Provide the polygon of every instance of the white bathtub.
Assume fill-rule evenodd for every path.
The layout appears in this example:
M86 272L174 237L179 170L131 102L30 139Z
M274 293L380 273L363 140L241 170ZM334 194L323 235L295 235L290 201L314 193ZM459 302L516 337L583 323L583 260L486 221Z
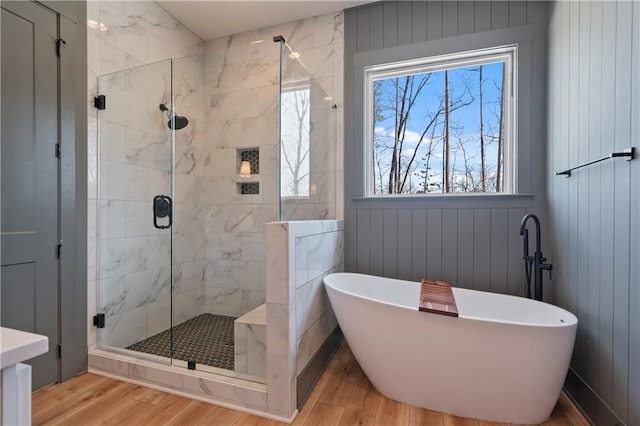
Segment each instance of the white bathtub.
M335 314L351 350L374 387L389 398L433 410L489 421L528 424L540 423L548 419L560 394L568 369L576 335L577 319L572 313L555 306L523 298L457 288L453 289L459 313L458 318L418 311L420 283L349 273L335 273L323 278Z

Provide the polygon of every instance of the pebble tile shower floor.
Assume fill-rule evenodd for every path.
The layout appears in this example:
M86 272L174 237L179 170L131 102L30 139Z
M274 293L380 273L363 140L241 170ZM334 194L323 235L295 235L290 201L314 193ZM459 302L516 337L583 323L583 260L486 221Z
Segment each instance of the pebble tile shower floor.
M202 314L178 325L173 328L174 350L174 358L183 361L194 361L199 364L230 370L234 370L234 317L211 314ZM170 357L171 328L127 347L130 350L166 357Z

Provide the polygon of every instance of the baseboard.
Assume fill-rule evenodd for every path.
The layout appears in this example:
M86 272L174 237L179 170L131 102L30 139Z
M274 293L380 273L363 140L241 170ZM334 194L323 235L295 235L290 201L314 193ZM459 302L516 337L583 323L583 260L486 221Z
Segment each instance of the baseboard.
M325 369L342 340L342 333L339 327L336 327L332 333L328 336L310 361L297 378L297 408L299 409L303 406L316 383Z
M567 394L591 424L602 426L621 426L626 424L622 421L616 415L600 398L582 379L573 369L569 369L565 383L564 389Z

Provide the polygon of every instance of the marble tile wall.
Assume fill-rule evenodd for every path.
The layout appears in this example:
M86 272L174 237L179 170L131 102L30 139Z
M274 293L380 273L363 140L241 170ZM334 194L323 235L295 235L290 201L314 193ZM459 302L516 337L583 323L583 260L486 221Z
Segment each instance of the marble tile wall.
M206 56L205 65L206 121L205 140L211 152L211 159L207 195L210 208L206 226L206 308L208 312L239 317L264 303L264 241L262 236L263 222L278 220L277 168L278 118L277 114L278 72L279 49L263 31L254 31L209 41L205 44ZM238 176L238 152L239 148L259 148L260 174L251 178L260 182L260 195L242 195L237 193L237 183L246 180ZM264 39L262 43L250 44L259 39Z
M159 103L169 103L170 65L158 61L185 57L174 63L175 110L189 118L189 126L176 134L176 188L174 237L178 255L173 269L176 297L174 307L177 322L181 322L204 310L204 226L205 212L201 196L208 155L204 149L203 76L203 42L152 1L99 1L88 2L88 116L89 120L88 197L89 224L88 235L88 334L90 348L97 344L96 329L91 326L91 317L98 311L107 314L106 328L101 331L102 344L123 347L169 327L171 271L169 261L170 235L151 226L151 200L155 194L170 194L171 142L165 116L159 109ZM100 124L101 138L98 142L98 112L93 106L93 98L98 92L98 77L100 77L100 92L107 95L107 109L101 112Z
M107 327L101 333L102 344L123 347L168 328L171 302L168 291L173 279L175 324L203 312L240 316L267 301L266 386L222 377L209 382L191 375L179 378L166 368L94 349L98 341L95 327L88 326L91 369L101 370L235 404L290 419L295 411L295 382L299 360L298 351L312 354L315 343L336 323L319 289L322 275L329 271L342 269L342 221L313 221L268 228L263 225L278 218L278 75L279 45L272 42L272 36L281 34L303 55L307 69L324 93L331 95L337 103L335 161L317 158L327 172L335 172L335 187L341 188L343 36L342 13L327 15L215 40L204 43L153 2L97 0L88 3L88 51L89 183L88 323L98 310L108 314ZM157 104L168 101L169 76L166 65L157 62L171 58L184 58L174 61L175 110L190 119L188 127L175 133L174 265L168 267L170 237L151 226L151 198L157 194L167 194L171 183L168 150L170 135ZM259 195L238 195L237 148L259 148L260 154ZM101 75L101 89L109 89L107 113L101 117L99 142L98 111L92 106ZM333 212L309 210L310 217L342 216L340 193L325 195L337 201ZM281 233L266 246L269 234Z
M299 375L325 340L337 326L337 321L333 313L323 282L323 277L330 273L342 272L344 267L343 262L344 230L333 231L299 237L295 239L294 256L295 261L294 270L295 289L296 339L297 354L296 361L296 374Z
M328 273L342 271L344 255L344 228L342 220L324 220L268 223L265 227L267 250L266 268L267 292L267 360L268 407L270 411L285 416L290 415L296 408L296 378L337 324L321 280Z
M264 378L266 374L266 303L234 320L234 370L239 373L243 373Z
M215 376L209 375L203 376L191 370L174 368L154 362L139 359L98 349L91 352L88 361L90 373L115 375L134 382L161 388L170 393L176 393L183 396L187 393L195 398L242 411L267 413L267 387L263 384L249 382L241 379L219 375ZM280 421L290 422L290 415L286 418L271 416L267 416Z
M89 370L99 374L114 374L135 381L165 388L169 391L185 393L217 403L229 404L241 409L255 410L270 418L290 423L296 411L296 378L299 372L301 359L307 359L315 352L314 345L335 328L335 319L322 293L321 278L329 272L342 270L344 226L342 221L326 220L318 221L274 222L265 225L266 260L267 268L266 315L258 310L253 313L261 319L266 318L266 385L226 376L202 376L197 373L98 349L89 353ZM259 321L255 318L247 318L247 323L254 324ZM301 347L306 338L311 343L305 348ZM125 315L138 315L134 311L127 311Z
M197 315L205 312L205 276L206 242L204 234L206 217L208 210L205 197L206 179L211 153L205 148L204 137L204 56L196 55L174 60L174 103L176 112L188 118L189 122L188 126L175 132L174 182L173 271L173 324L177 325Z
M104 343L121 347L169 327L169 272L167 266L169 238L161 232L149 227L152 195L169 192L168 148L169 133L156 106L167 101L169 76L159 63L148 69L138 67L171 58L183 58L174 62L175 110L190 119L187 128L176 132L174 222L174 324L205 311L238 317L265 302L265 246L262 224L278 219L278 92L279 44L272 43L272 36L281 34L301 53L306 67L322 93L330 94L339 108L335 115L336 143L333 155L317 154L318 170L329 175L328 188L341 188L342 115L343 33L342 13L332 14L231 36L204 43L153 2L120 2L94 1L88 5L89 157L89 257L88 261L89 319L99 310L114 318L103 331ZM260 182L260 195L237 194L238 171L237 148L260 148L260 174L252 178ZM341 195L320 186L317 191L338 204L328 209L310 203L297 205L289 217L320 218L341 216ZM107 125L101 125L102 141L98 150L98 116L93 104L99 76L129 70L112 76L107 112L111 111ZM97 344L95 329L89 326L89 345ZM98 192L98 169L101 180Z
M278 102L280 45L272 42L273 35L281 35L299 52L311 77L317 82L318 92L331 94L339 108L335 116L336 126L342 126L341 121L343 66L343 13L335 13L239 34L210 41L205 44L205 148L211 153L206 193L208 212L205 222L206 234L206 312L239 317L265 302L265 245L262 226L268 222L278 220ZM239 195L235 185L245 179L238 176L237 150L241 148L258 148L260 152L260 173L250 179L260 181L260 195ZM297 218L312 219L341 217L341 207L335 207L335 201L330 209L310 204L289 210ZM329 188L341 187L342 166L335 161L336 155L328 156L317 154L317 161L323 164L322 171L331 175ZM334 190L321 187L316 189L326 197L342 199ZM342 151L342 134L336 131L334 150Z

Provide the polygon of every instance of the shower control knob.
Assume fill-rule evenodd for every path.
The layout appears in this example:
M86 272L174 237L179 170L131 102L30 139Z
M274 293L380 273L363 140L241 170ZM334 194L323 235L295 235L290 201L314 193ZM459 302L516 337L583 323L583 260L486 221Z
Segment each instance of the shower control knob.
M163 195L156 195L153 200L153 220L154 226L158 229L166 229L172 227L172 202L171 197ZM168 217L168 223L163 225L159 223L158 218L165 218Z

